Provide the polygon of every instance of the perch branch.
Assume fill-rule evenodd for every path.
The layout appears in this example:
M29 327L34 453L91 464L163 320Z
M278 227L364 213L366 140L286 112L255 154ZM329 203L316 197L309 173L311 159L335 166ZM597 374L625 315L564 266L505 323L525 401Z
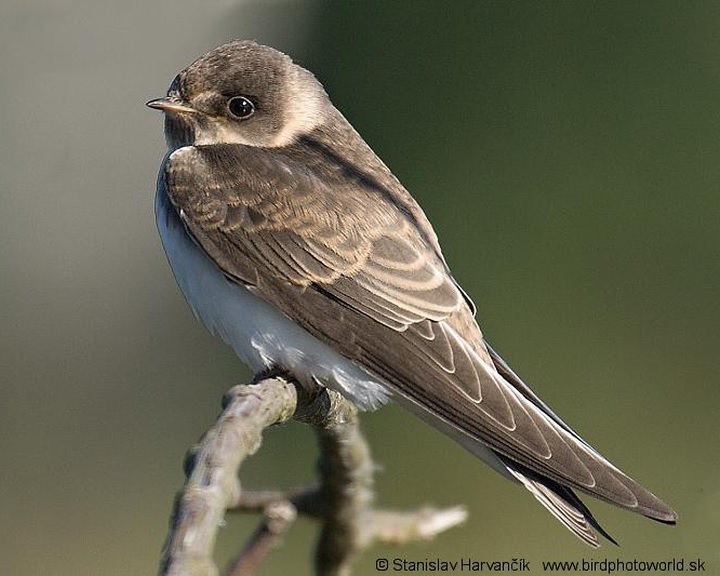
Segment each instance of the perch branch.
M367 513L370 509L373 497L373 464L368 446L360 432L357 410L351 403L334 391L323 390L302 414L297 414L296 418L314 426L320 450L318 466L320 481L318 496L322 526L316 549L315 559L316 571L319 576L336 576L349 574L349 565L357 553L368 541L366 531Z
M182 492L177 496L168 536L163 551L160 576L215 576L219 573L212 557L218 529L226 511L264 513L259 526L227 571L228 576L251 576L299 513L320 520L322 525L315 556L316 575L325 576L344 576L350 574L350 564L359 551L376 541L400 544L413 540L427 539L464 521L467 513L461 507L439 510L427 508L411 512L381 511L372 508L373 463L367 445L360 432L356 408L337 393L320 388L310 391L279 378L261 376L250 386L236 386L225 395L223 412L188 459L186 466L187 479ZM237 473L244 459L255 453L260 446L262 430L276 423L284 422L292 418L313 426L320 446L319 484L285 491L241 491Z
M162 555L160 574L171 576L217 576L218 570L212 558L218 528L222 523L226 509L236 505L241 494L237 472L243 460L259 448L263 429L273 424L287 421L291 418L296 406L296 389L292 384L277 378L268 378L253 386L235 386L224 397L224 409L217 422L207 433L186 467L188 476L183 490L176 499L170 530Z

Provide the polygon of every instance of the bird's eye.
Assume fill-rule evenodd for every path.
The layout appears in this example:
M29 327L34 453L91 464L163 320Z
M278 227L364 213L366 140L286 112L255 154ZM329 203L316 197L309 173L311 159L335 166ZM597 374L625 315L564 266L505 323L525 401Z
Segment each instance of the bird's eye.
M235 117L239 119L245 119L251 116L255 111L255 106L251 100L244 96L236 96L238 97L233 97L228 100L227 107L230 113Z

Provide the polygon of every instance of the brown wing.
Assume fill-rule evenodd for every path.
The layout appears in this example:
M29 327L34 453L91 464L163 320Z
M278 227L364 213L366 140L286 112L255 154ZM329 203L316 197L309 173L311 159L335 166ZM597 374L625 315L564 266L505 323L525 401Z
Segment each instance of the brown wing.
M166 163L165 184L168 195L195 240L228 276L245 284L309 332L384 381L398 395L475 453L484 445L511 461L521 477L549 478L563 485L574 487L628 509L664 521L673 521L676 515L669 507L605 460L550 411L499 359L487 350L467 302L450 275L435 244L418 230L430 227L425 219L420 228L411 221L419 216L400 207L411 201L402 187L389 188L338 169L318 173L318 159L299 149L283 151L229 145L183 148L173 153ZM401 204L389 201L392 194L403 195Z
M409 325L426 319L441 321L463 306L464 298L432 246L417 237L410 222L393 206L370 188L351 186L340 196L297 161L278 162L278 157L258 148L234 146L183 148L173 154L166 170L166 186L171 199L194 236L226 273L250 284L255 284L257 269L299 288L320 288L349 303L381 324L402 331ZM239 148L243 158L235 158ZM200 182L195 174L204 174Z

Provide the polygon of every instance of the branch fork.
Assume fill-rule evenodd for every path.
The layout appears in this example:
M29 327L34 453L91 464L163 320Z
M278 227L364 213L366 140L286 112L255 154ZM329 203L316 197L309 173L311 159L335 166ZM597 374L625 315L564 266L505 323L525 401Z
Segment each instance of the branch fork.
M468 515L462 506L441 510L427 508L406 512L379 510L373 507L373 464L368 447L360 431L356 408L338 393L321 388L309 392L286 378L270 375L259 375L252 384L235 386L225 396L221 414L186 460L186 483L176 498L168 535L163 549L159 574L163 576L217 576L219 571L213 557L217 534L227 512L263 513L258 527L225 572L229 576L253 575L299 514L318 519L322 525L315 553L315 573L320 576L349 576L352 562L359 552L375 542L402 544L416 540L426 540L463 522ZM320 451L318 484L286 491L244 491L237 474L243 462L260 448L263 429L292 419L312 425L317 435Z

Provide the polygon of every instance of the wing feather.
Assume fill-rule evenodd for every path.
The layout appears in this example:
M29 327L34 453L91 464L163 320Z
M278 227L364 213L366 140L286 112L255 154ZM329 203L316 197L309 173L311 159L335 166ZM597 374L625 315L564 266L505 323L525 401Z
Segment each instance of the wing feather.
M323 164L305 155L320 152L289 148L283 152L236 146L183 147L170 155L165 168L166 191L190 233L227 276L246 285L321 340L387 383L400 399L438 423L473 452L478 445L486 446L517 466L513 474L566 525L590 544L587 510L571 498L571 486L628 509L666 522L674 522L675 512L603 458L564 423L513 373L496 353L485 344L468 300L451 276L435 242L408 224L407 212L387 201L387 193L361 179L343 179L341 170L318 177L309 167ZM405 208L412 200L398 183L393 192L402 196Z

